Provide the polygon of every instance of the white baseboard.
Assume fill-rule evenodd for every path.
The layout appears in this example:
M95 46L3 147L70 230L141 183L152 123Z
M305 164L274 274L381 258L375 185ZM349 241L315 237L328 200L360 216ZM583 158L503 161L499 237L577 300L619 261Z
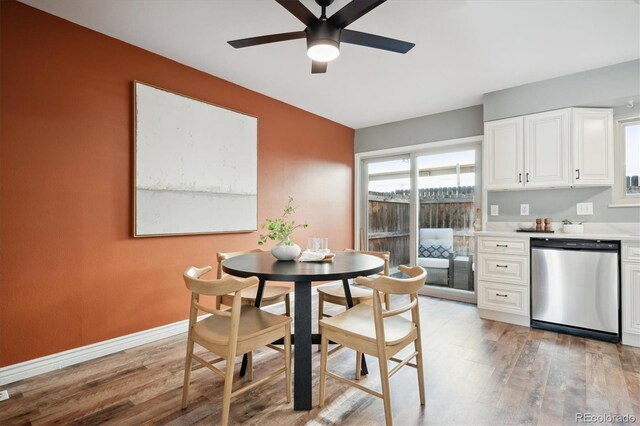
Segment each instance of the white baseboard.
M640 347L640 335L626 332L622 332L622 344L625 345L631 346Z
M0 368L0 385L7 384L83 362L141 345L186 332L188 327L188 319L170 324L119 337L35 359ZM209 315L202 315L199 319L207 317Z

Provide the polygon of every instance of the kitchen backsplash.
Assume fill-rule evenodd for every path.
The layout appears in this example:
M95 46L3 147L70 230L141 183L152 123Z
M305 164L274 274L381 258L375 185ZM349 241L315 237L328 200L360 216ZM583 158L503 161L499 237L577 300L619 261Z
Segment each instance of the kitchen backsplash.
M566 219L576 222L589 222L612 223L620 222L629 223L635 223L640 222L640 208L636 207L618 208L607 207L611 204L611 188L605 187L597 187L593 188L578 188L516 191L497 191L488 193L488 222L524 222L533 221L537 218L551 217L554 223ZM576 203L593 203L593 215L577 215ZM520 204L529 204L529 215L520 215ZM499 205L499 216L493 216L489 214L491 205Z

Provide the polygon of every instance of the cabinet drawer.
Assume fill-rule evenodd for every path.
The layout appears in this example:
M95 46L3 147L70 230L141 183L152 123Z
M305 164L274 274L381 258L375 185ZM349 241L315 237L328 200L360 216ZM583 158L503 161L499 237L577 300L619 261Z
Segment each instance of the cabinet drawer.
M479 279L489 281L494 281L524 285L528 284L529 266L528 257L520 256L513 256L494 254L481 254L479 257Z
M640 243L632 242L622 242L622 261L640 262Z
M523 315L529 315L529 308L528 289L521 286L516 286L478 281L478 306L479 308Z
M500 238L488 237L482 237L478 239L478 248L479 252L512 254L523 255L528 255L529 245L529 239L523 239Z

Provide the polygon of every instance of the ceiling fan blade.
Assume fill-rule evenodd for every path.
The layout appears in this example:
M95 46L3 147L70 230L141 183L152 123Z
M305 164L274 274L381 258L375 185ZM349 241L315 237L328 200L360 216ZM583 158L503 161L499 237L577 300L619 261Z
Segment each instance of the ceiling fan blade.
M378 6L387 0L353 0L329 18L328 20L339 28L344 28Z
M318 18L298 0L276 0L277 4L278 3L286 9L303 23L307 26L310 26L318 20Z
M319 73L325 73L327 69L327 62L312 61L312 71L310 71L314 74Z
M340 41L346 43L379 49L400 53L406 53L413 48L416 44L399 40L362 32L343 29L341 33Z
M299 31L293 32L274 34L229 41L227 42L235 48L239 48L284 41L296 39L305 38L307 34L303 31Z

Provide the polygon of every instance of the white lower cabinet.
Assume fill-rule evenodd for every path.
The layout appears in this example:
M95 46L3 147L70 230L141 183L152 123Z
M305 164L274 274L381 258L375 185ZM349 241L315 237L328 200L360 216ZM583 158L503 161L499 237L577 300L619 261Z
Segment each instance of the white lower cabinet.
M640 252L640 243L623 243L622 250L621 298L622 306L622 343L625 344L640 347L640 258L637 257Z
M478 236L476 256L477 274L477 305L481 318L505 322L530 327L530 265L529 238L506 238L490 236ZM621 331L623 344L640 347L640 242L623 241L621 247L621 292L620 296L622 324Z
M478 251L476 256L478 268L477 295L477 303L481 318L489 319L527 326L530 324L530 306L529 297L530 293L529 278L529 238L510 238L478 237L477 243Z
M478 295L478 306L482 308L492 310L520 315L529 315L529 299L528 288L523 286L518 286L480 281L479 284L480 289Z

